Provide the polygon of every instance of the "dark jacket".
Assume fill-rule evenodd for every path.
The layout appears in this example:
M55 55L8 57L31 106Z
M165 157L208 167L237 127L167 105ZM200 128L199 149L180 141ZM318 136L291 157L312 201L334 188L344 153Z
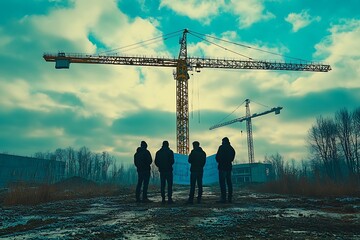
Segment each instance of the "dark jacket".
M172 150L168 147L163 146L161 149L156 152L155 160L155 164L158 168L160 173L163 172L172 172L173 170L174 158L174 154Z
M191 152L189 156L188 161L191 165L190 170L192 172L203 172L203 169L206 162L206 154L201 147L195 147Z
M231 143L223 143L219 148L216 155L216 160L218 163L218 169L222 171L231 171L232 169L232 161L234 160L235 156L235 152L234 148L229 144Z
M152 170L150 166L152 162L152 158L150 153L146 148L142 147L138 147L137 150L137 151L134 155L134 163L137 169L137 172L144 172Z

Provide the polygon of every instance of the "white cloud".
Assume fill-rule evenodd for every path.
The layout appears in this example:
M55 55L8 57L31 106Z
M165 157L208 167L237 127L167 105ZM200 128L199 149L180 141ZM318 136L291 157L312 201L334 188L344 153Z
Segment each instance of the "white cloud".
M157 69L116 66L70 64L70 70L58 71L53 71L53 63L43 63L43 80L40 88L44 91L66 92L76 94L84 104L83 114L88 115L100 114L109 119L113 119L123 115L125 111L130 111L141 107L169 110L172 106L167 99L174 99L174 93L171 88L174 82L172 78L172 69ZM25 19L38 29L43 38L54 36L58 39L63 39L68 42L71 49L65 52L79 52L90 53L104 50L97 49L95 44L91 43L88 37L90 33L94 34L98 41L112 49L153 38L162 35L156 28L157 22L152 19L143 19L138 17L131 19L120 11L116 6L116 2L111 0L97 1L77 0L70 9L56 8L47 15L37 16L29 16ZM163 40L150 45L143 45L129 52L124 53L120 50L120 54L139 55L155 56L162 55L171 55L166 52ZM141 78L140 73L144 75L145 81L140 85ZM162 91L162 99L156 94ZM55 51L59 48L52 43Z
M238 16L238 23L240 28L246 28L257 22L266 20L276 17L268 11L266 11L262 0L250 0L244 1L230 0L229 2L222 0L206 1L208 0L183 0L177 1L165 0L161 0L160 7L166 7L172 10L178 14L189 17L189 18L201 21L205 24L210 24L214 16L218 16L220 13L223 14L229 13Z
M288 50L282 46L276 47L270 47L265 43L259 41L255 43L249 43L242 41L236 33L232 31L222 32L221 37L217 36L212 36L221 39L221 41L208 38L209 41L216 44L212 44L204 41L196 43L197 44L188 43L188 52L190 56L199 56L224 58L233 59L242 59L247 60L250 58L254 60L269 60L269 52L276 54L271 57L274 58L278 58L275 60L282 60L284 59L280 56L288 51ZM238 43L242 44L230 44L229 42ZM255 50L257 49L261 49L261 51ZM218 46L214 45L217 44Z
M211 20L211 17L218 15L220 10L224 4L224 0L215 0L211 1L201 0L180 0L176 1L168 0L161 0L160 7L166 7L173 10L178 14L185 16L187 16L192 19L201 20L208 24Z
M160 31L156 30L157 22L152 19L146 20L139 18L131 19L120 11L116 5L116 1L108 0L99 1L95 0L76 0L72 8L58 8L50 12L49 15L40 15L31 16L29 21L40 31L47 36L53 36L58 39L71 42L72 48L70 51L93 53L102 49L96 49L96 44L92 43L88 37L90 33L95 35L102 43L106 45L108 49L112 49L149 39L160 35ZM149 54L156 54L157 48L161 47L162 42L158 42L150 47L137 49L137 52Z
M82 115L101 115L109 122L116 118L125 116L129 112L141 109L159 109L175 113L175 82L172 78L173 69L151 68L140 68L121 66L88 65L72 64L70 70L58 71L53 70L53 63L42 63L43 75L41 85L37 86L37 90L72 93L79 98L84 105L83 109L78 109ZM159 34L153 24L144 19L136 18L131 21L122 13L111 7L109 2L104 3L109 7L104 7L96 14L97 20L87 25L88 19L82 19L78 24L70 25L67 34L62 35L60 31L42 27L50 22L61 22L61 26L65 25L62 21L68 22L65 16L74 12L82 12L86 11L85 5L79 4L68 10L58 9L51 12L49 16L29 16L26 21L30 21L47 36L56 34L58 38L65 38L76 47L82 42L88 44L92 49L96 48L88 42L88 33L93 31L104 44L115 47L151 38ZM214 101L213 94L206 91L213 85L217 85L221 79L235 79L236 71L228 71L206 70L196 78L200 83L201 95L201 108L208 109L213 108L222 110L226 106L222 99ZM256 74L251 72L241 74L235 85L240 86L246 82L248 78L252 78L266 89L272 86L270 81L262 81L261 78L268 79L265 72ZM189 45L189 52L196 52L199 48L209 56L227 56L228 53L214 46L198 43L197 47ZM226 95L230 97L240 94L244 95L246 91L239 90L228 80L228 85L217 86L217 96ZM156 49L164 49L163 42L153 45L134 50L133 52L140 52L146 55L157 55ZM226 39L236 39L236 34L232 32L225 32ZM140 85L140 71L145 81ZM191 87L191 83L194 79L193 75L188 85ZM86 49L80 47L79 51L85 51ZM73 31L78 35L74 39ZM272 51L279 50L267 48Z
M316 46L316 50L315 57L319 57L323 58L325 63L331 65L332 71L325 73L314 73L309 76L299 78L291 84L291 90L292 94L301 95L311 92L317 92L337 88L360 88L360 83L359 78L360 74L360 70L358 66L360 65L360 50L358 46L358 39L360 39L360 20L350 19L341 21L341 23L333 25L329 30L331 34L326 37L318 44Z
M291 24L292 24L292 31L295 32L307 26L313 22L318 22L322 19L319 16L313 17L309 15L308 10L303 10L299 13L291 13L284 19Z
M0 26L0 36L1 34L0 43L0 48L3 48L4 47L12 41L14 39L11 37L6 35L6 34Z
M247 98L251 98L255 91L269 91L275 87L286 93L289 87L289 79L286 74L275 71L249 70L237 70L215 69L202 69L200 74L194 74L200 84L200 88L204 94L202 94L202 108L221 110L230 107L226 105L227 98L239 98L239 103ZM198 43L188 45L188 53L192 56L202 56L202 53L206 53L206 57L226 59L239 59L239 56L211 44L200 42ZM255 51L251 49L227 44L216 40L215 42L224 46L224 47L251 57L254 59L259 59L266 60L267 58L263 52ZM251 43L252 47L262 49L271 52L282 53L283 49L276 48L272 48L263 43L260 43L255 45ZM238 42L238 38L234 33L224 32L222 39L227 41ZM246 46L251 44L244 43Z
M77 52L92 53L104 49L97 49L97 44L90 41L89 34L108 48L112 49L157 37L162 34L157 29L158 22L153 19L131 18L122 13L118 8L115 1L111 0L97 1L77 0L68 8L54 8L46 15L28 15L17 22L31 33L29 40L37 42L23 54L18 54L27 62L21 63L24 67L29 59L37 58L32 63L31 67L37 70L32 74L22 74L27 71L17 72L13 71L10 78L0 78L0 106L4 109L29 110L35 112L46 112L50 114L55 113L64 108L72 108L75 115L91 119L100 117L107 124L102 131L106 139L95 141L79 135L75 137L63 132L61 128L48 129L50 133L58 136L65 134L55 141L60 145L53 148L64 146L64 141L74 147L85 145L94 150L114 149L114 154L121 156L126 156L126 161L130 160L138 142L138 136L121 135L121 140L115 141L120 136L113 136L106 133L114 120L120 117L126 117L129 112L141 111L141 109L152 109L175 112L175 84L172 73L173 69L168 68L134 67L101 65L71 64L70 70L54 70L54 63L47 63L42 60L39 52L51 50L55 52L60 49L66 52ZM145 45L124 53L129 55L166 56L170 55L166 50L163 40L150 45ZM79 105L64 104L52 98L52 94L62 95L64 93L69 94L79 100ZM11 39L21 45L24 38L9 36L0 41L0 47L5 47ZM121 152L117 148L115 144L119 142L120 146L125 146L128 140L131 146ZM44 131L35 131L30 137L44 137ZM41 146L32 146L35 151L42 151ZM15 52L19 53L19 49L8 49L9 52ZM152 141L163 140L153 136ZM168 133L175 138L175 133ZM5 26L0 30L6 32ZM175 141L171 142L175 149ZM25 31L24 36L29 37Z
M275 15L268 11L266 11L263 2L263 0L251 0L245 1L231 0L229 5L226 6L229 12L232 12L233 14L238 16L238 21L240 29L241 28L245 28L249 27L253 24L260 21L265 21L270 19L275 18Z
M223 111L229 113L237 107L235 100L238 99L238 105L245 97L271 106L286 104L286 102L267 102L278 98L277 94L294 100L294 96L303 96L313 92L323 92L330 89L343 88L360 88L359 76L360 72L360 50L357 46L360 35L360 20L344 20L340 23L332 26L329 30L330 34L315 46L317 50L314 57L322 59L334 69L328 73L261 71L203 69L197 77L200 82L202 108ZM265 119L254 120L253 125L257 127L254 131L255 152L257 160L262 160L264 152L272 154L269 150L275 151L278 146L278 152L284 155L286 159L292 158L299 159L307 157L306 140L308 129L312 126L315 116L304 117L300 120L282 121L282 114L277 117L264 116ZM246 160L246 144L241 146L242 141L241 132L229 127L223 127L210 133L192 134L193 138L202 140L207 148L215 149L218 144L217 140L224 136L230 137L235 147L240 148L238 158ZM202 51L214 57L218 56L232 58L231 54L205 42L189 45L188 51L193 55L199 55ZM259 59L265 59L261 54L255 56L243 49L230 46L224 46ZM253 47L278 53L283 53L283 49L272 49L263 44L259 44ZM236 35L229 33L224 33L223 38L235 42L239 42ZM294 114L298 109L284 108L284 113ZM267 146L258 145L257 142L266 142ZM238 115L227 120L242 116ZM251 112L258 112L254 108ZM246 132L244 127L243 136Z
M19 108L29 110L45 112L49 112L56 109L65 108L69 108L69 106L59 104L54 101L47 95L38 91L25 80L23 79L14 79L10 82L0 80L0 105L5 109L14 109Z
M88 33L90 28L94 26L102 12L112 7L113 3L109 1L104 1L100 2L95 0L86 1L82 0L73 1L74 7L68 9L62 7L52 11L49 15L31 16L31 21L35 27L48 36L53 36L57 38L72 41L75 47L79 49L79 51L91 52L95 51L95 47L87 38Z

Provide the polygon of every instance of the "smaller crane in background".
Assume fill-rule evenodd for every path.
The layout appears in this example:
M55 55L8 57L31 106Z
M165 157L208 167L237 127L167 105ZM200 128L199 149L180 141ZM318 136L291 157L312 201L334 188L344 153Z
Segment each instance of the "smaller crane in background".
M253 162L254 164L254 148L253 144L252 127L252 121L251 123L252 118L253 118L265 115L269 113L275 112L276 115L279 114L282 107L274 107L269 110L259 113L250 114L250 105L249 107L250 101L251 100L247 99L245 101L246 112L246 116L245 116L238 118L225 122L214 125L209 128L209 130L213 130L213 129L232 124L233 123L238 122L242 122L246 120L247 139L248 147L248 155L250 167Z

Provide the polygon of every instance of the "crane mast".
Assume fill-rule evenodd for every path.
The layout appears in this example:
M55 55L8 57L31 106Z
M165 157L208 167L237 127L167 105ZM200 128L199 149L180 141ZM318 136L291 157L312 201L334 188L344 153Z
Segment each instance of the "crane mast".
M193 68L197 69L206 68L233 69L262 70L277 70L298 71L321 72L327 72L331 70L331 66L318 63L289 63L272 61L252 60L219 59L192 57L187 57L187 35L190 31L184 28L180 42L180 49L178 58L150 57L109 55L76 54L60 52L56 54L50 53L43 53L44 60L48 62L55 62L55 69L68 69L71 63L96 64L108 64L117 65L140 66L167 67L175 67L176 69L174 76L176 80L176 122L177 152L181 154L188 154L189 150L189 120L188 97L188 80L189 78L188 69ZM251 121L249 127L251 130Z
M250 114L250 100L246 98L245 102L246 114L244 117L237 118L229 121L214 125L209 128L209 130L213 130L214 129L232 124L236 122L241 122L246 121L247 138L248 148L248 156L249 162L250 164L254 163L254 148L253 144L252 125L252 119L261 116L274 112L275 112L276 115L279 114L282 107L274 107L269 110L259 113Z
M245 100L246 114L246 125L247 133L248 151L248 155L249 163L253 163L254 161L254 149L253 144L252 127L250 111L250 105L249 107L250 100L248 99Z
M188 31L185 29L183 33L182 37L180 41L180 45L181 45L177 63L175 76L176 82L176 109L177 143L177 149L178 153L183 154L188 154L189 150L189 121L188 98L188 82L189 76L187 66L187 39L186 35Z

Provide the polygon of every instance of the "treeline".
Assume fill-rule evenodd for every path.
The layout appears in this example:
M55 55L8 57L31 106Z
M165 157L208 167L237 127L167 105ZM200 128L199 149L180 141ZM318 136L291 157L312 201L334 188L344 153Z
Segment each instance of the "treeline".
M278 153L269 156L265 156L265 162L271 163L274 171L275 179L277 180L289 175L295 175L298 177L306 177L311 179L324 180L329 180L337 182L350 181L360 181L360 107L351 112L345 108L336 112L334 117L325 117L319 116L313 126L309 129L307 139L309 151L309 160L303 160L300 162L295 160L285 161L282 155Z
M312 162L311 160L314 175L320 178L328 178L336 182L349 180L356 181L360 181L360 107L351 112L345 108L344 108L336 112L333 117L318 117L315 124L310 128L308 136L308 141Z
M33 155L36 158L61 161L66 162L65 173L64 177L69 178L74 176L78 176L90 180L97 182L101 182L125 184L134 184L137 180L137 175L136 170L133 166L127 167L122 164L119 166L116 161L116 158L105 151L99 153L93 152L88 148L84 146L77 150L71 147L65 148L66 149L59 148L52 152L38 152ZM151 182L157 182L158 174L154 171L152 174Z
M309 129L307 139L309 152L309 156L308 160L296 161L298 160L285 160L283 156L278 153L271 155L265 157L265 162L272 164L275 181L268 183L261 189L267 192L287 193L314 196L323 196L338 195L336 196L351 195L360 196L360 108L350 111L344 108L335 113L333 117L325 117L319 116L311 128Z

